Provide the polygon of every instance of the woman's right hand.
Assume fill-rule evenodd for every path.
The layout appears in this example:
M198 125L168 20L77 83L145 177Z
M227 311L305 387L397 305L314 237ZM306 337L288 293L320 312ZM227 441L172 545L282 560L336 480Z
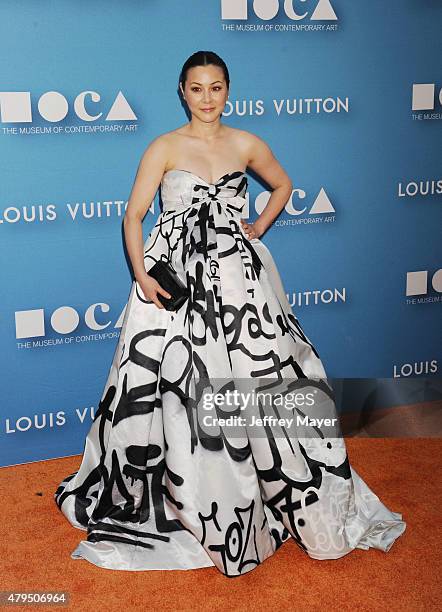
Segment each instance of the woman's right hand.
M160 302L157 295L158 293L162 295L167 298L171 297L170 293L163 289L156 279L146 273L140 280L136 279L141 288L145 297L149 300L153 302L159 309L164 309L164 305Z

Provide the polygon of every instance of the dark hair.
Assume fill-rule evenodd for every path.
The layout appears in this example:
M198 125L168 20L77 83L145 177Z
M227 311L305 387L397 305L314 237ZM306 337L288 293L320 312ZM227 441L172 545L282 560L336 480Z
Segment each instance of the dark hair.
M227 86L229 89L230 79L228 69L221 57L214 52L210 51L197 51L190 56L184 63L180 74L179 81L182 85L184 90L186 78L187 80L187 73L190 68L198 66L215 65L222 68Z

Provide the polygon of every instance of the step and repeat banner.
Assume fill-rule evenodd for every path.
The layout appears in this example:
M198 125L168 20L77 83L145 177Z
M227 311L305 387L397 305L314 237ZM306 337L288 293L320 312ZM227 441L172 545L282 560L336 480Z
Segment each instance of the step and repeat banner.
M154 0L70 2L66 0L4 0L0 7L0 143L1 149L0 228L2 266L0 327L2 400L0 465L4 466L80 453L99 402L118 340L132 281L121 225L141 155L153 138L188 121L178 95L178 78L184 60L196 50L215 50L227 63L231 78L229 100L222 119L225 124L257 134L267 142L292 179L294 191L281 214L262 238L275 258L290 302L306 333L316 347L329 377L408 380L416 393L438 382L441 370L442 220L442 42L442 4L438 2L350 2L342 0ZM249 176L248 219L255 220L271 195L256 177ZM145 240L161 208L158 193L144 221Z

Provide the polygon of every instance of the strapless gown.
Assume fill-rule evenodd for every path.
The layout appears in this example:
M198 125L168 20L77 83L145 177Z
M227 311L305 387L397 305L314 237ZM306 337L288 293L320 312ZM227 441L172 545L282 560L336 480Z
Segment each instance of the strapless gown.
M292 537L303 553L316 560L340 558L356 548L388 550L406 528L401 514L389 510L349 464L345 443L339 431L313 420L318 416L337 418L333 392L318 354L290 307L276 265L268 249L260 239L248 240L239 219L246 206L247 179L243 171L230 172L211 184L191 172L175 168L165 173L161 185L163 208L143 247L146 271L159 259L169 259L190 291L190 298L174 313L149 303L136 280L132 283L118 342L103 393L85 444L80 467L60 483L54 495L56 504L73 526L88 533L70 555L102 567L119 570L186 569L214 566L227 577L239 576L255 568ZM288 397L287 392L311 390L317 399L313 406L264 406L258 401L243 422L229 423L229 417L242 416L244 405L201 406L202 390L234 390L242 385L254 387L251 391L284 389L272 398ZM304 419L297 427L288 424L288 416Z

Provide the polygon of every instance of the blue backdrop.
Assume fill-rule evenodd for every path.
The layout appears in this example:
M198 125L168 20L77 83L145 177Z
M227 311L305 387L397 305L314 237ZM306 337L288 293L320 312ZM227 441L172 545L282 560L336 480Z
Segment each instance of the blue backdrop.
M307 335L317 347L329 377L439 377L442 354L440 315L442 285L441 220L442 36L442 6L440 1L388 3L378 0L367 3L338 0L211 0L94 1L89 2L4 0L0 7L0 138L1 150L0 217L2 292L0 325L2 402L0 466L80 453L111 364L132 280L123 245L122 220L140 157L151 140L187 121L176 90L183 61L197 49L212 49L224 58L230 70L231 88L223 122L256 133L268 143L293 180L293 197L263 238L276 260L288 295ZM250 176L249 219L254 220L266 201L265 186ZM143 224L146 239L159 211L158 194Z

